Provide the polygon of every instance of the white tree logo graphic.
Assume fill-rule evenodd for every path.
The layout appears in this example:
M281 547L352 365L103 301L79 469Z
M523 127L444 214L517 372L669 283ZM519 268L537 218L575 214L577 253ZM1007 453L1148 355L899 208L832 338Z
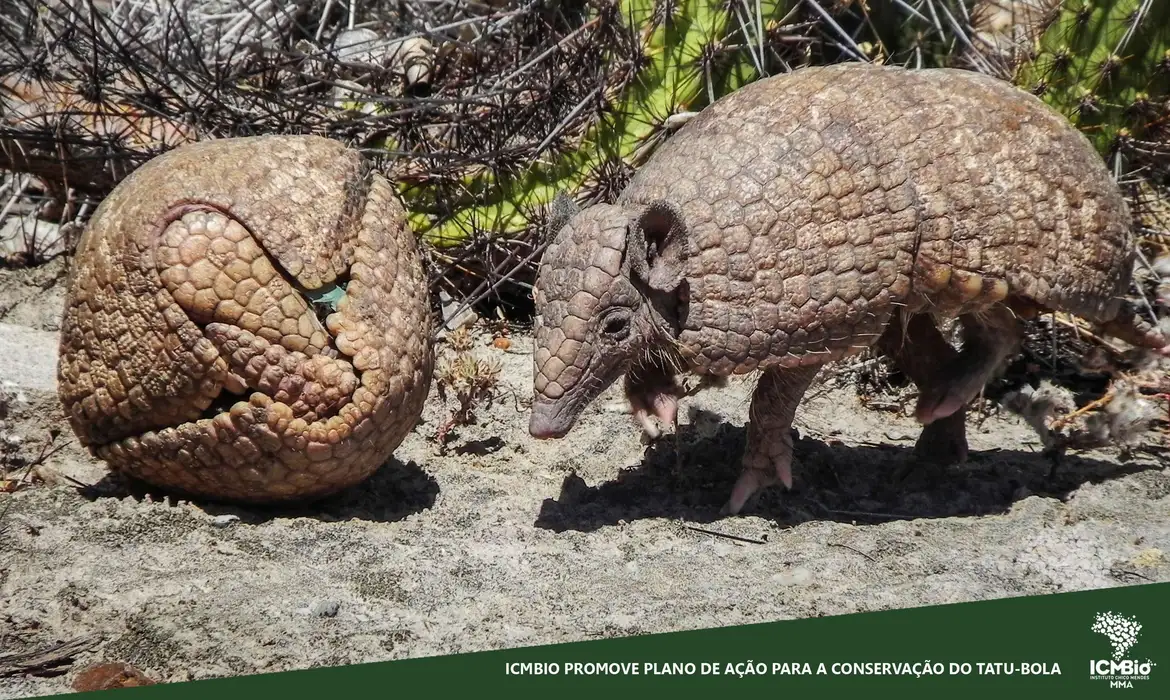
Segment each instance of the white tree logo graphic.
M1137 642L1142 626L1135 617L1126 617L1120 614L1111 612L1097 614L1091 630L1107 637L1113 647L1113 660L1121 660L1124 656Z

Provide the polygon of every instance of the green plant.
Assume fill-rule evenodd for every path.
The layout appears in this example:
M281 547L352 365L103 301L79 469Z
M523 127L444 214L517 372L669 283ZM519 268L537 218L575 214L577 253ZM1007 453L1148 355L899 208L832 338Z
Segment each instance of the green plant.
M1144 138L1157 129L1164 129L1170 113L1170 4L1159 0L1065 0L1056 19L1039 38L1033 58L1022 65L1015 78L1016 83L1030 90L1065 115L1089 136L1103 156L1113 155L1124 140Z
M458 187L462 193L446 213L438 211L434 182L406 184L401 188L411 211L412 226L430 243L440 249L464 242L472 232L483 231L502 237L518 235L538 220L559 191L577 192L580 198L595 201L615 196L626 179L680 117L756 78L767 58L763 55L764 38L796 2L727 3L722 0L683 0L676 2L626 0L611 5L595 4L585 23L615 23L614 39L605 47L605 64L612 77L608 90L582 101L578 108L597 112L579 139L555 129L541 145L537 159L512 173L483 166L465 174ZM729 49L725 41L734 31L744 44ZM756 16L748 17L749 6L754 6ZM389 140L384 146L394 148L396 144Z

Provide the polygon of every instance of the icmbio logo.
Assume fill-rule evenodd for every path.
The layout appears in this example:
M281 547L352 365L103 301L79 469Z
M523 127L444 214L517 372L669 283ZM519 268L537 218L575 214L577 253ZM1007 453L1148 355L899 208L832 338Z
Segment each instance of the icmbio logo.
M1092 631L1106 637L1112 646L1112 658L1098 659L1090 661L1090 679L1096 681L1108 681L1111 688L1132 688L1135 681L1149 680L1151 671L1157 665L1148 659L1142 660L1134 658L1128 653L1138 643L1143 625L1134 617L1128 617L1111 611L1103 613L1098 613L1091 627Z

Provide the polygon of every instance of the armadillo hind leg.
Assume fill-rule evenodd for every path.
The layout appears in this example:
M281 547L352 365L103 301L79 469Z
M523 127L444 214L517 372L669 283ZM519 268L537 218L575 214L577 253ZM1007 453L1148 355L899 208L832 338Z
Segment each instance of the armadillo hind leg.
M946 382L959 359L959 353L942 334L929 314L916 314L905 320L900 314L895 316L877 343L877 349L891 359L895 367L913 382L922 396L939 390ZM916 463L939 465L964 462L967 458L968 446L965 432L966 424L966 409L965 404L949 415L933 421L924 427L915 446Z
M976 397L1000 368L1004 361L1018 350L1023 340L1023 327L1011 310L1002 304L996 304L983 311L961 315L959 319L963 332L963 349L935 384L921 394L916 409L916 416L919 422L927 425L951 415L962 409Z
M764 371L754 392L749 411L746 448L743 459L743 470L723 510L724 514L737 514L751 497L763 489L781 482L787 489L792 486L791 466L793 455L793 445L790 431L796 410L806 391L821 367L814 365L789 369L773 368Z
M1170 356L1170 338L1158 328L1140 315L1132 306L1127 305L1122 308L1121 313L1111 321L1101 324L1101 329L1104 334L1116 338L1136 347L1152 349L1162 355Z

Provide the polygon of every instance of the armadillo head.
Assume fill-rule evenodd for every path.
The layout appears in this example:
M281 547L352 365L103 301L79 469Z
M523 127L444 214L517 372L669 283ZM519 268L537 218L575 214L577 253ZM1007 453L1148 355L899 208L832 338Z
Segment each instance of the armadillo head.
M568 433L585 407L626 372L634 362L675 341L687 296L685 275L686 229L681 212L666 200L632 207L599 204L580 211L562 201L553 227L564 221L542 258L534 290L537 317L534 354L534 399L529 426L530 435L539 438L559 438Z

